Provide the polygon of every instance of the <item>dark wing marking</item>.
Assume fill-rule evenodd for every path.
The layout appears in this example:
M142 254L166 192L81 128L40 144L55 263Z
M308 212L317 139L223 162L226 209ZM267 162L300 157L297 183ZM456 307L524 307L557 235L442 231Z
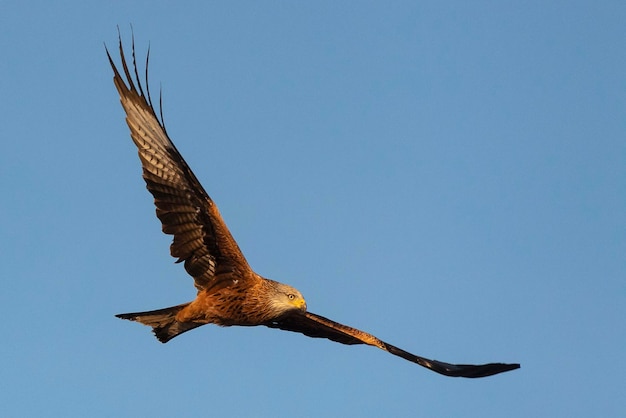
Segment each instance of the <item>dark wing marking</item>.
M370 334L309 312L291 315L264 325L274 328L301 333L310 337L319 338L326 338L339 343L351 345L358 344L365 344L377 347L383 350L436 372L447 376L473 378L484 377L520 368L519 364L492 363L481 365L467 365L463 364L457 365L429 359L412 354L385 342Z
M234 274L243 279L253 276L247 262L224 222L217 208L168 136L163 122L162 113L160 120L152 104L148 87L148 63L149 51L146 61L146 97L141 84L135 59L134 38L132 45L134 77L128 68L120 36L119 47L124 77L119 72L107 50L107 55L114 73L114 83L120 95L120 101L126 113L126 120L131 132L132 139L137 147L143 170L143 175L148 189L154 198L157 217L161 220L163 232L174 236L170 249L172 256L178 258L177 262L184 262L185 269L194 278L196 289L201 290L213 286L222 278Z

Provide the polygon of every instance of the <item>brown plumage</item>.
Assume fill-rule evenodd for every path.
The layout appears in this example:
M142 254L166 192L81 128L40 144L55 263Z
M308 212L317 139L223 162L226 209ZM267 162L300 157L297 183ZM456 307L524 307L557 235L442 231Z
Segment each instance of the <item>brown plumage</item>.
M193 278L198 292L196 299L188 303L154 311L120 314L116 317L135 321L151 326L157 338L164 343L185 332L205 324L252 326L259 325L302 333L310 337L325 338L344 344L365 344L374 346L447 376L483 377L519 368L518 364L455 365L416 356L384 342L370 334L338 323L307 311L305 301L300 292L291 286L263 278L252 270L225 224L217 208L168 136L161 117L157 116L149 92L146 58L146 89L145 94L139 78L135 57L134 40L132 47L133 73L129 70L120 38L119 47L124 77L121 75L107 50L107 55L114 73L114 83L119 93L133 141L137 147L147 188L154 197L156 213L162 224L163 232L174 236L170 254L184 264L184 268Z

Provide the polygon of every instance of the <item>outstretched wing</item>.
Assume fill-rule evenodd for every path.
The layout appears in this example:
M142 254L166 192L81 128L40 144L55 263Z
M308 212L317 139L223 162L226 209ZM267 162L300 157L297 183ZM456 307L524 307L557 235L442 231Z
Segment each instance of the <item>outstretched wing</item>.
M135 57L134 40L132 45L133 71L132 76L126 61L120 36L119 47L124 77L119 72L107 50L107 55L114 73L114 83L119 93L121 103L127 115L126 120L131 132L131 138L137 147L147 188L154 197L156 213L162 224L163 232L174 236L170 249L172 256L178 258L177 262L184 262L185 269L194 279L196 288L200 290L212 287L223 277L229 277L234 274L243 279L249 277L250 267L225 224L217 208L168 136L161 118L157 116L150 97L148 86L148 56L146 60L146 97L139 79Z
M377 347L383 350L436 372L447 376L473 378L484 377L520 368L519 364L492 363L481 365L457 365L429 359L412 354L385 342L370 334L309 312L296 313L264 325L269 327L301 333L310 337L319 338L326 338L344 344L352 345L357 344L365 344Z

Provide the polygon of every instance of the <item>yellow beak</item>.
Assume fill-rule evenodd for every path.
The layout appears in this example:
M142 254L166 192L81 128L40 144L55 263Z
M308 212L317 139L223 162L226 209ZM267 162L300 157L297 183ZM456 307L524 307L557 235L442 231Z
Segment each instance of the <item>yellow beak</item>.
M303 311L306 311L307 307L306 302L303 298L294 301L294 305L299 309Z

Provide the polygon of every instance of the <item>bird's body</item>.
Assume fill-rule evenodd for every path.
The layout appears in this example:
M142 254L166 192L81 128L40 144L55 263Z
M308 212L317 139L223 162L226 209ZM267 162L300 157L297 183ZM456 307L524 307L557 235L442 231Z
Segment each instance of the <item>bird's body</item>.
M176 320L183 322L189 321L215 324L223 326L253 326L268 323L287 314L291 311L306 311L306 304L302 296L295 288L270 280L259 277L252 284L241 281L214 291L201 291L194 301L177 314Z
M109 61L114 72L114 83L119 93L133 141L137 147L147 188L154 197L157 217L161 220L163 232L174 236L170 251L193 278L197 293L195 301L159 310L116 315L121 318L135 321L151 326L157 338L164 343L185 332L205 324L214 324L222 326L264 326L302 333L310 337L325 338L345 344L364 344L371 345L448 376L483 377L519 368L518 364L455 365L417 356L384 342L370 334L309 312L305 300L299 291L288 285L264 278L251 269L215 205L168 136L161 118L157 117L150 98L146 65L146 95L139 80L133 44L133 76L127 64L120 39L119 47L125 78L119 72L108 52Z
M122 318L133 320L152 326L157 337L162 342L166 342L184 332L202 325L211 324L222 326L253 326L269 324L295 311L306 312L306 303L299 291L292 287L275 281L263 278L253 273L255 277L247 279L233 279L219 287L200 290L194 300L188 303L154 311L124 314L117 315Z

